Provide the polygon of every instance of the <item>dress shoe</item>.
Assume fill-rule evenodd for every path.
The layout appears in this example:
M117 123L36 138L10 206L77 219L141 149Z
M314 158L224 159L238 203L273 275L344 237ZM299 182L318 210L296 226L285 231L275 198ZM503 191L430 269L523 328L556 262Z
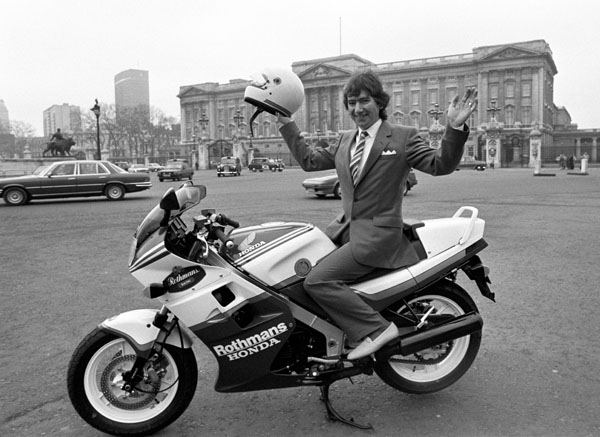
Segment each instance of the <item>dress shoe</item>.
M367 337L353 350L348 355L348 360L354 360L368 356L375 352L392 340L400 336L400 334L395 324L391 323L381 334L374 339Z

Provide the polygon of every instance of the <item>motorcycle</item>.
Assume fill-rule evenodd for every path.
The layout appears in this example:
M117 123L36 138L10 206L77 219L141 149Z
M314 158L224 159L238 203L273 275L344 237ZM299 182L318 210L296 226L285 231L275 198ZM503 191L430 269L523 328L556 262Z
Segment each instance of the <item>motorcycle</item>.
M420 255L420 263L396 270L375 271L352 285L353 290L399 328L401 335L371 356L348 361L344 333L303 290L303 279L314 265L337 246L315 225L297 222L274 222L240 228L238 223L213 209L203 209L195 216L189 211L206 197L206 187L187 182L176 189L170 188L137 227L130 251L129 272L145 286L144 295L162 304L161 310L137 309L106 319L80 342L73 354L68 369L68 393L75 410L90 425L106 433L126 436L147 435L168 426L186 410L196 390L198 368L192 347L194 335L207 345L218 362L219 371L214 390L221 392L238 392L295 387L319 387L328 418L361 428L371 428L344 417L335 410L328 395L331 383L362 374L377 374L385 383L405 393L422 394L440 391L460 379L474 362L480 346L483 322L473 299L456 281L459 270L476 283L482 294L494 301L487 269L477 254L488 245L483 237L485 224L474 207L461 207L452 217L419 221L406 219L403 230Z

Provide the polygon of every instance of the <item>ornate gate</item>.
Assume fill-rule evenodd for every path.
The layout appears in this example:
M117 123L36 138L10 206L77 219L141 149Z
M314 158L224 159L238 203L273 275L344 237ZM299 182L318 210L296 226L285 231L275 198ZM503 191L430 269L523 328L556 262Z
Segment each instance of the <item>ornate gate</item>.
M208 145L209 163L209 168L214 169L220 161L222 157L227 156L233 156L233 144L225 140L217 140L212 143Z

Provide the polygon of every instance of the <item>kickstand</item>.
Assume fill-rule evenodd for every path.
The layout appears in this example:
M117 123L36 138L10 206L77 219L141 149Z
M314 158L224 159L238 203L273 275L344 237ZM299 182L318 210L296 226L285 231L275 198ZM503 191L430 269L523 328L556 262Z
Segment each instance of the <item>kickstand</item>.
M353 418L347 419L343 417L334 409L332 404L329 398L329 389L331 384L326 384L320 387L322 398L322 400L325 404L329 420L342 422L342 423L361 429L373 429L373 426L370 424L364 425L354 422Z

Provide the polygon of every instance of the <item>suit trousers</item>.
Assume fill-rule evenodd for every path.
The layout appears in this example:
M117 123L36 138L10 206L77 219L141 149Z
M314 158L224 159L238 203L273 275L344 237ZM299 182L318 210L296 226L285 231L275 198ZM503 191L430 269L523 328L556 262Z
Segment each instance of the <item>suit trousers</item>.
M346 243L321 260L310 272L305 279L304 286L307 293L318 303L346 334L350 343L355 343L376 332L384 330L390 324L382 316L358 296L347 284L354 281L372 271L374 267L369 266L358 263L352 255L350 243Z

